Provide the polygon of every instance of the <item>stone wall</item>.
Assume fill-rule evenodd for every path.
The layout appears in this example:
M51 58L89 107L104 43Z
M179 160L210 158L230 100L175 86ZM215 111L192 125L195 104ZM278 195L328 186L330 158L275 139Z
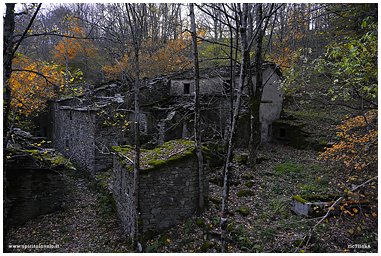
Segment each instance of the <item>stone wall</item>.
M229 77L223 75L228 75L228 72L222 72L220 76L214 71L210 69L207 73L205 69L200 79L200 91L202 102L206 106L202 112L203 120L205 124L203 128L205 138L209 138L214 135L218 135L221 138L226 137L227 126L230 124L230 93L227 94ZM271 65L265 65L263 69L263 82L266 83L263 92L262 101L260 107L261 139L261 143L266 143L270 141L272 136L272 123L280 118L280 114L282 109L283 95L283 90L280 86L280 72ZM178 75L171 80L170 95L177 98L179 102L193 100L194 84L193 77L188 74ZM249 120L240 123L241 134L238 143L242 147L247 147L247 142L251 136L247 132L247 128L250 124ZM248 102L248 88L245 86L242 101L242 115L247 110ZM239 78L236 74L235 79L236 89L238 86ZM252 78L255 90L255 74ZM189 86L189 95L188 92L187 86Z
M199 192L197 164L196 157L194 153L185 156L177 161L171 161L158 167L142 170L140 174L139 203L141 215L138 223L134 207L134 198L132 197L133 187L133 175L132 168L126 161L118 157L114 157L113 178L113 194L117 207L119 216L127 236L133 237L139 224L145 239L149 239L153 235L161 232L188 218L195 213L197 209ZM208 193L208 182L205 178L204 190ZM206 171L205 177L208 175Z
M80 170L94 172L96 171L95 164L96 164L95 160L96 156L94 144L97 129L95 124L96 112L91 110L79 109L68 106L61 106L59 102L56 103L51 111L54 111L54 121L52 137L51 139L53 143L54 148L61 152L67 158Z
M11 160L7 160L6 167L6 192L5 190L6 198L4 205L4 221L6 226L15 226L23 224L29 220L37 217L46 214L62 209L64 201L64 184L61 176L57 171L60 167L56 168L50 167L41 167L41 161L37 161L33 156L16 156L14 151Z

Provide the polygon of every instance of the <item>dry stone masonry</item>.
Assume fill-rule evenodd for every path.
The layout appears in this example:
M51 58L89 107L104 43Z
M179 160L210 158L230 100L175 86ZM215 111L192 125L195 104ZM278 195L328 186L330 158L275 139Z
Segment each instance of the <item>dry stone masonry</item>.
M114 177L113 184L113 193L116 203L119 217L128 236L133 237L138 227L142 229L145 239L149 239L153 235L161 232L190 217L192 214L196 213L199 193L197 163L196 157L194 153L194 143L183 140L168 142L156 149L142 152L142 168L140 174L140 183L138 193L140 212L140 216L136 216L136 210L133 208L134 204L133 190L134 190L132 165L127 159L119 154L132 158L133 150L129 148L113 147L118 154L114 159L114 164L113 173ZM205 175L204 190L208 191L207 173Z

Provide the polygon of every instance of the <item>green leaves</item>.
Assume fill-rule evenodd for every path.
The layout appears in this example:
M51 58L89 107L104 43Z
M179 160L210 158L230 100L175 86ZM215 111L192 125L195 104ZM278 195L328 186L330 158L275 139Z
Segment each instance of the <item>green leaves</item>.
M378 74L377 60L378 56L377 23L373 23L372 18L368 17L362 22L362 28L365 30L362 37L358 39L347 37L340 43L329 46L326 55L326 60L319 59L315 60L316 65L315 70L321 73L330 74L335 84L329 89L329 93L333 95L331 100L333 101L340 98L346 101L350 101L358 97L362 99L370 99L376 102L377 96L378 86L377 82Z

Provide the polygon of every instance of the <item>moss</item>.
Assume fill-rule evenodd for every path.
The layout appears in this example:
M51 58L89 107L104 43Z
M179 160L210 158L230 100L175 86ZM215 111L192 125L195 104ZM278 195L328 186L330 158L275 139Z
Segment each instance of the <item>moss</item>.
M314 195L302 196L299 195L291 197L299 202L303 203L320 202L327 202L336 201L339 197L340 199L340 195Z
M299 202L303 203L307 203L310 201L305 200L305 199L298 195L299 196L293 196L292 198Z
M204 222L205 221L201 218L198 218L196 221L197 226L202 227L205 225Z
M242 178L247 180L252 179L255 177L251 174L247 173L241 176Z
M249 210L248 207L244 206L242 207L241 207L238 209L238 213L239 211L242 215L243 216L247 216L249 214Z
M206 241L204 241L203 245L201 247L201 251L203 252L207 252L207 250L213 248L213 243Z
M164 165L189 157L194 155L194 142L185 140L173 140L165 143L152 150L147 150L141 151L140 164L141 170L145 172L149 171ZM120 152L128 157L133 157L134 153L134 148L128 145L126 146L119 146L113 147L113 151ZM178 153L173 152L175 148ZM118 160L123 161L122 158Z
M249 190L246 190L240 189L238 193L237 194L238 197L249 196L251 194Z
M253 186L253 182L252 181L248 181L244 184L249 188L251 188Z
M220 208L221 200L220 199L210 198L209 197L209 201L213 202L215 205L216 209L219 209Z
M246 165L248 162L248 155L246 154L241 154L241 155L236 157L236 160L239 165Z

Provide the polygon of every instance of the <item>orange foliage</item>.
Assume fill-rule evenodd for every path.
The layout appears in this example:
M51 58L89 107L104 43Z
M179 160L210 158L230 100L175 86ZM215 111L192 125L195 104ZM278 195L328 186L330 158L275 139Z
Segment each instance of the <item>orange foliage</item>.
M56 70L56 66L49 64L32 61L23 56L19 56L13 60L13 69L26 70L28 71L13 71L9 81L13 97L11 103L12 108L19 107L19 111L25 114L30 114L43 109L46 105L46 100L55 96L53 84L60 87L60 90L63 90L64 77L62 73ZM47 78L49 82L47 82L43 75Z
M170 40L161 46L156 42L154 42L150 39L143 41L140 48L139 57L139 62L141 78L146 77L150 78L170 72L174 72L182 68L182 67L192 65L192 63L187 55L189 52L188 48L190 47L191 41L191 37L184 34L183 36L175 40ZM114 79L122 76L122 69L132 76L134 53L133 55L132 45L128 46L129 55L125 54L122 59L118 59L119 64L115 61L111 64L105 65L104 70L106 73L106 77L110 79Z
M283 33L285 36L281 37L281 34L275 33L272 40L273 42L271 47L272 47L271 51L268 57L277 64L282 67L290 67L294 61L295 58L294 53L298 48L299 43L307 36L304 33L308 30L307 28L308 24L304 20L301 13L294 14L288 17L287 23L292 29ZM295 22L296 19L296 25L293 25Z
M377 139L378 135L377 124L377 120L378 110L373 110L364 114L348 119L337 126L337 135L340 139L339 143L334 144L332 148L326 148L325 152L321 153L320 158L326 160L344 163L347 168L351 167L357 170L365 169L366 167L377 168L378 154L378 144Z
M85 37L85 34L82 28L81 29L76 18L68 17L63 21L68 25L66 31L63 31L62 34L69 37L65 37L54 47L55 51L55 55L54 56L58 63L65 65L67 61L73 60L80 52L82 56L94 57L96 48L91 41L80 39L76 39Z

